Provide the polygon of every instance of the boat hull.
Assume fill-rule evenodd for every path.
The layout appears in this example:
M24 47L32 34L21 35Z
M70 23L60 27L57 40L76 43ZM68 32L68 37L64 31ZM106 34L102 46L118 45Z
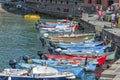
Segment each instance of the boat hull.
M60 77L50 78L43 78L45 77L41 78L36 78L24 77L11 77L11 80L68 80L68 79L64 77ZM9 80L9 76L0 76L0 79L3 80Z

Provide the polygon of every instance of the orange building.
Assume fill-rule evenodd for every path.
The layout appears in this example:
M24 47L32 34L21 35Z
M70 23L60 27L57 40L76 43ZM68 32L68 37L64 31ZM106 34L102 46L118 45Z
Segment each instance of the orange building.
M85 7L86 6L94 6L101 5L105 7L107 7L114 3L119 3L119 7L120 5L120 0L84 0Z

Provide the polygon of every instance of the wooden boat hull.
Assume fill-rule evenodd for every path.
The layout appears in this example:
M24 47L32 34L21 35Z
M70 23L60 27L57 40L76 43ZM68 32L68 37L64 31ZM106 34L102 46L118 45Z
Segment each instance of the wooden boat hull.
M86 46L90 47L88 46L92 47L97 46L103 44L103 41L85 41L83 42L74 42L64 43L60 42L56 44L59 46L85 46L88 47Z
M76 42L83 41L87 41L89 36L93 36L95 34L70 34L72 35L66 34L60 34L62 35L57 36L59 35L55 36L48 36L47 39L50 40L57 42ZM91 40L93 38L88 39ZM86 40L86 38L87 38L87 39Z

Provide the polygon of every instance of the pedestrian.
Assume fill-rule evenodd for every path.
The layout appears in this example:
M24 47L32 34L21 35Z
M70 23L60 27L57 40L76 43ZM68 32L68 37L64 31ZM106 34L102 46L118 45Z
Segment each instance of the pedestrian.
M98 10L98 20L101 20L101 15L102 11L100 10Z
M111 26L114 27L115 25L115 13L114 11L111 15Z
M104 21L105 13L102 9L100 16L100 20L103 21Z
M118 25L118 21L119 15L117 12L115 15L115 27L119 26Z

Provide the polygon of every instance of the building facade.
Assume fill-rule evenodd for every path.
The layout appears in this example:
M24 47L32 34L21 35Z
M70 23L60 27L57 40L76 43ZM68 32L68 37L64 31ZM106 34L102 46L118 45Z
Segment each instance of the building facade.
M54 12L58 13L61 13L73 15L78 15L79 13L78 9L80 6L84 6L84 0L24 0L25 3L31 6L37 7L37 8L41 9L41 12L43 10L51 12L55 11L53 12L56 13Z
M85 7L86 6L94 6L101 5L105 7L107 7L114 3L120 3L120 0L84 0Z

